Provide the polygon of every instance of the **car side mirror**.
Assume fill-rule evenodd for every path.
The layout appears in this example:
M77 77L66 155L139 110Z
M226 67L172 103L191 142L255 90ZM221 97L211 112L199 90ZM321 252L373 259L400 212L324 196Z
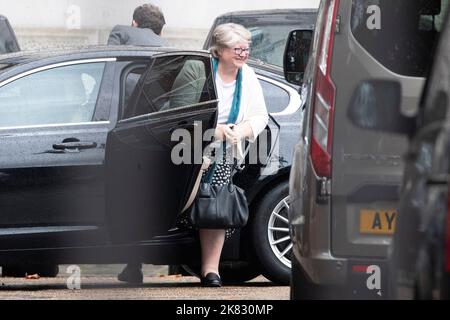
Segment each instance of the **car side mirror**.
M351 122L360 128L394 133L411 135L415 124L416 118L403 115L401 111L401 103L402 91L400 82L388 80L368 80L360 83L353 93L347 115Z
M286 45L283 62L284 74L285 78L288 82L296 85L300 85L302 84L304 72L309 58L309 53L313 35L313 30L295 30L290 32Z

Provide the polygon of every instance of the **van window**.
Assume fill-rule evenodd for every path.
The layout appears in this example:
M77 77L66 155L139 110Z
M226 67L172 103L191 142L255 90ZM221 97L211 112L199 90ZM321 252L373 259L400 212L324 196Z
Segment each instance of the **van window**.
M391 71L406 76L425 77L429 69L436 41L441 30L444 17L449 0L353 0L352 6L351 27L352 32L357 41L378 61Z

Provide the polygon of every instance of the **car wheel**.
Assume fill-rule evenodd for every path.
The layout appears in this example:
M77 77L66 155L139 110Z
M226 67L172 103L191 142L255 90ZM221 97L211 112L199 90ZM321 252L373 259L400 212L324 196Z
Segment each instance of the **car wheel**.
M289 187L287 181L280 184L265 194L263 198L256 207L249 223L250 231L250 239L255 256L264 276L273 282L284 285L289 285L291 273L291 266L292 244L289 233L288 214L288 210L290 202L289 197Z
M48 264L27 264L23 265L7 265L2 267L2 277L24 277L27 275L37 274L42 277L55 277L59 274L59 269L58 265Z
M249 262L241 261L226 261L220 263L219 271L223 284L239 284L253 279L260 275L261 273L257 267L253 264ZM200 265L183 265L182 267L190 274L196 277L200 277Z

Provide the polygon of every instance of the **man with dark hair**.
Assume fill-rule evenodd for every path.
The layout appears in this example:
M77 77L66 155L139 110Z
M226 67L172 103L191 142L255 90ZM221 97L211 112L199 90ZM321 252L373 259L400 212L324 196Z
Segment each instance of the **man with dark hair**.
M166 44L161 38L162 29L165 24L164 16L159 7L151 4L144 4L134 9L132 25L128 26L118 25L114 27L110 34L108 41L108 45L129 45L152 46L165 46ZM143 284L142 263L137 259L132 259L118 276L118 280L134 284ZM133 76L131 73L127 78L125 91L131 93L138 82L140 76Z
M138 7L134 10L132 25L130 26L118 25L114 27L110 34L108 41L108 45L130 45L153 46L163 46L167 44L161 39L162 29L165 24L164 16L159 7L151 4L145 4Z
M144 5L137 7L134 12L133 17L133 25L142 28L148 28L153 30L157 35L161 35L163 26L165 25L165 21L164 16L159 7L155 6L151 4L144 4Z

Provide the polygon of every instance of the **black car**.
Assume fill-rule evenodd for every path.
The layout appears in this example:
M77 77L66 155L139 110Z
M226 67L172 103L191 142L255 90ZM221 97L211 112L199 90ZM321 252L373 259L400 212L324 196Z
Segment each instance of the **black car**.
M12 28L9 22L6 17L0 15L0 54L15 52L20 50L16 37Z
M176 218L186 203L200 168L199 163L175 165L171 158L172 149L180 141L172 141L172 133L177 129L185 129L202 137L205 131L215 127L217 103L209 53L178 51L172 49L127 47L97 47L68 52L38 53L14 53L0 58L0 263L7 274L25 270L38 270L42 274L54 275L57 264L74 263L123 263L134 259L153 264L180 264L195 267L200 260L198 239L195 232L176 228ZM292 135L293 127L282 123L299 122L301 102L295 88L285 82L279 74L259 69L250 61L261 81L271 118L267 133L268 147L256 163L248 164L235 177L235 182L245 189L251 210L249 224L228 241L223 251L221 272L225 281L246 281L264 272L271 280L287 283L289 276L289 241L287 225L287 182L291 149L284 141ZM206 80L197 103L170 108L170 100L175 94L173 87L176 77L186 62L194 59L204 66ZM263 147L264 143L257 141L252 146ZM267 260L267 265L260 265L255 261Z
M203 48L208 49L211 44L213 31L218 25L226 23L234 23L241 24L252 32L251 57L261 64L268 64L279 69L282 74L283 60L283 55L285 48L287 39L290 31L298 29L313 30L315 24L317 13L317 9L276 9L272 10L262 10L240 11L231 12L220 15L215 20L205 41Z

